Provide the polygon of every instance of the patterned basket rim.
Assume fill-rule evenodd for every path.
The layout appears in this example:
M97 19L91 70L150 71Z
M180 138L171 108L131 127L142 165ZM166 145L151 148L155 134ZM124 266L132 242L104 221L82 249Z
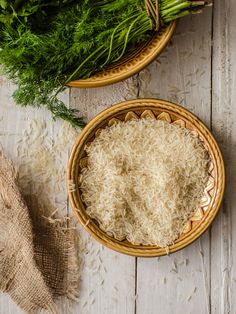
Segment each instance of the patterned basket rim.
M146 44L143 45L141 49L138 49L138 52L133 54L129 58L119 62L119 64L111 66L111 67L104 71L99 72L87 79L72 81L66 85L70 87L84 88L88 88L99 87L108 85L122 81L126 79L139 72L147 66L154 60L158 57L168 44L172 37L176 28L177 22L176 20L165 27L161 32L155 33L151 40Z
M101 126L102 124L107 125L109 121L122 114L126 114L131 111L139 111L143 112L149 110L167 113L173 115L181 116L184 120L193 125L204 141L209 148L213 162L215 166L215 190L209 205L209 210L194 228L181 239L176 241L173 245L169 246L169 254L177 251L189 245L203 234L211 224L219 210L223 197L225 186L225 171L223 158L217 142L212 134L199 118L186 109L176 104L164 100L154 99L137 99L120 103L99 113L95 118L91 120L78 137L71 154L68 165L67 176L67 186L70 201L75 214L86 230L97 240L104 245L118 252L134 256L138 256L149 257L167 255L166 249L154 246L136 246L126 241L120 241L110 237L104 232L91 220L90 220L78 195L78 188L73 191L68 187L77 180L78 169L79 161L82 157L83 147Z

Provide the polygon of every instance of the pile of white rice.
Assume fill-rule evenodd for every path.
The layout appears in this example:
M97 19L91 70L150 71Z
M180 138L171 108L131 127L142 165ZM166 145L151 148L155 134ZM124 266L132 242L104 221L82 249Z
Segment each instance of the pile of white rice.
M193 215L196 210L208 180L209 156L201 141L188 130L164 121L152 119L140 119L127 122L121 122L103 130L97 138L86 149L88 156L88 166L82 170L80 181L80 187L82 191L82 198L87 207L88 214L99 222L100 228L112 236L121 240L126 239L134 244L155 245L165 247L172 244L180 235L187 220Z

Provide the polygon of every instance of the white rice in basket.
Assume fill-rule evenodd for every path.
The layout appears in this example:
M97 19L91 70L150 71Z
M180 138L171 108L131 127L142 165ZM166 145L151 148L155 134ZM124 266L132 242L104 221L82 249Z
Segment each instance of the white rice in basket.
M80 187L82 191L82 199L86 206L87 213L99 222L100 228L109 234L120 240L126 239L134 244L153 245L164 247L172 244L181 234L186 223L196 210L209 178L208 172L210 159L207 151L200 140L186 129L161 120L149 119L140 119L116 124L103 130L86 149L88 156L88 166L82 170L80 181Z

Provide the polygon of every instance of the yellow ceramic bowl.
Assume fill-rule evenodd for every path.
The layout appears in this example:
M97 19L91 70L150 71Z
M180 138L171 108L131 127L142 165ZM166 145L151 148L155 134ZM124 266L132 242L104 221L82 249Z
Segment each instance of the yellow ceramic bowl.
M89 78L84 80L80 80L72 81L67 85L71 87L87 88L104 86L118 82L128 78L133 75L139 72L157 58L157 57L163 50L167 45L172 37L176 26L176 22L173 22L168 25L164 27L157 33L153 36L151 40L144 45L140 46L136 51L122 59L120 62L112 66L105 71L102 71L94 75Z
M78 179L82 168L86 167L87 157L84 149L85 145L93 141L100 130L117 122L117 120L127 121L131 119L139 119L143 117L152 117L158 119L165 120L171 123L176 124L188 129L197 134L209 153L211 159L211 163L209 171L210 178L204 192L204 196L199 196L201 203L193 217L188 222L185 227L182 235L169 248L170 253L180 250L194 241L210 226L218 211L222 200L225 184L225 172L223 159L219 148L212 134L202 122L194 115L185 109L177 105L163 100L147 99L140 99L138 100L127 101L114 106L100 113L87 125L79 136L72 151L68 167L67 181L69 197L76 216L84 227L93 237L104 245L116 251L130 255L148 257L159 256L167 254L165 249L155 246L133 245L126 240L120 241L111 237L101 230L97 222L89 217L86 211L85 204L82 202Z

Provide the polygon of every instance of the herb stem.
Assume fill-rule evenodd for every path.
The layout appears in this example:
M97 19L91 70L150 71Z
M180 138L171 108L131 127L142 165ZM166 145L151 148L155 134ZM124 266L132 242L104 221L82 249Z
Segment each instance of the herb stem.
M0 63L4 66L6 74L19 86L13 96L17 104L24 106L30 105L35 107L46 106L52 113L54 118L61 118L69 122L74 126L84 126L82 119L77 117L78 111L67 107L64 103L57 98L59 93L63 91L69 81L79 79L85 79L97 72L105 69L116 62L120 61L125 54L131 51L140 44L148 41L154 33L156 24L152 17L148 15L143 0L52 0L48 1L42 0L0 0ZM159 0L159 8L161 23L165 24L203 8L208 1L172 0ZM155 5L156 0L152 0Z

